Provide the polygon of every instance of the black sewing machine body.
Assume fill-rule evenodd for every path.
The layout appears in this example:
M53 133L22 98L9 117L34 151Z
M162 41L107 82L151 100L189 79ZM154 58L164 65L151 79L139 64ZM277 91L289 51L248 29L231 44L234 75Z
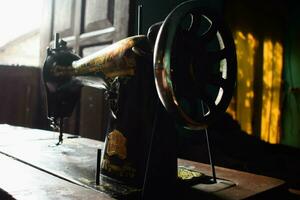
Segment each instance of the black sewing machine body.
M135 55L135 61L139 67L135 68L134 76L126 76L121 78L108 80L103 79L99 84L99 75L92 73L85 77L64 77L61 79L48 79L46 86L48 105L48 116L53 120L62 117L66 117L70 116L76 104L79 100L81 87L95 81L96 87L100 87L107 88L109 83L113 88L107 89L106 96L106 106L110 106L111 112L109 116L109 122L105 144L105 148L102 154L101 163L101 179L107 182L120 185L124 184L129 187L141 191L143 187L145 176L145 171L149 169L149 178L156 176L157 184L170 181L170 178L175 178L177 174L177 158L175 149L176 132L172 119L161 104L155 87L152 61L147 59L143 56ZM44 78L46 78L52 68L54 63L68 68L72 62L64 60L60 63L59 57L70 57L70 59L78 60L77 56L66 49L61 48L58 52L51 52L47 59L48 65L44 65ZM158 167L155 171L153 167L147 168L147 162L157 162L152 164ZM155 159L149 157L150 145L153 151L152 155ZM91 79L91 76L97 76L95 80ZM110 189L115 193L114 188ZM165 137L165 141L161 140Z
M65 42L57 38L54 48L48 50L48 54L43 69L43 75L47 96L48 116L56 125L62 119L70 115L80 96L80 88L86 85L106 90L106 101L111 110L106 138L101 160L101 180L110 187L112 193L122 196L122 192L119 188L125 186L129 188L141 198L150 198L158 194L168 194L175 191L178 183L177 153L176 149L177 135L176 125L195 130L205 129L210 122L217 118L218 114L224 112L228 105L232 95L235 82L236 60L234 44L231 36L218 17L210 12L203 10L197 1L190 1L180 5L168 16L164 22L153 25L150 29L147 36L140 35L127 38L93 55L81 59L75 54L69 51ZM198 27L203 20L211 24L199 34ZM187 19L189 26L185 26ZM215 44L215 51L211 50Z

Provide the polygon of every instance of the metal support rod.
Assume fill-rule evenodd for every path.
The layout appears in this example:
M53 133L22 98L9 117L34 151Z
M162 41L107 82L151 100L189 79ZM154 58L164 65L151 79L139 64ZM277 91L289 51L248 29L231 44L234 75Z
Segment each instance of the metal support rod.
M138 31L137 35L140 35L141 34L142 24L142 5L138 5L138 10L137 17L138 15L137 22L137 33Z
M149 147L149 152L147 156L147 160L145 172L143 185L142 194L142 199L146 199L147 196L149 192L148 192L150 173L150 168L149 170L151 159L151 154L153 150L153 145L155 134L154 136L157 127L158 113L159 100L158 99L155 108L154 119L152 127L150 140Z
M101 155L101 149L97 149L97 159L96 172L95 174L96 178L95 176L96 180L96 185L99 185L100 183L100 169Z
M211 167L213 179L213 180L214 183L218 182L216 180L216 175L214 162L212 156L210 144L209 135L207 129L208 128L205 128L205 132L206 136L207 144L209 159Z
M211 166L213 181L214 183L218 182L216 180L216 175L214 161L212 155L211 147L210 143L209 136L207 128L203 129L205 130L207 145L209 160ZM202 110L203 114L204 117L205 115L203 101L201 101Z
M63 126L64 120L62 116L60 119L59 117L59 140L57 144L55 145L59 145L63 143Z

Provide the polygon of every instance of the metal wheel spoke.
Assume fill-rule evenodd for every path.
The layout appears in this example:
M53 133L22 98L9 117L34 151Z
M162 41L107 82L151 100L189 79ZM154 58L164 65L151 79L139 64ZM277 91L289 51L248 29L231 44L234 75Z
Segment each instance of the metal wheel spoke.
M215 61L219 61L225 58L226 58L227 51L225 47L224 49L223 49L216 51L210 51L206 53L208 58L211 60Z
M181 34L181 35L186 37L185 45L187 45L189 51L196 52L204 57L204 59L208 61L208 62L205 63L213 63L218 62L223 59L227 57L227 53L228 53L226 48L220 50L214 51L209 51L205 52L205 45L203 42L202 38L196 37L195 35L191 34L188 32L184 33Z
M226 90L228 84L226 79L223 78L217 75L213 75L209 77L208 82L213 85L219 87L220 87L225 90Z
M190 104L193 109L191 110L190 117L194 119L196 119L198 115L198 109L199 105L198 104L197 99L193 98L191 99L190 100Z
M207 31L200 37L200 40L201 44L205 44L209 43L213 38L214 40L214 36L215 38L218 30L218 23L216 21L212 21L211 25Z
M190 34L194 34L197 35L198 30L202 20L201 21L201 16L203 16L199 13L192 13L193 18L192 23L192 25L190 29L189 30Z
M210 111L215 109L216 105L215 106L215 101L210 94L206 91L202 93L201 96L201 97L203 101L208 107Z
M225 49L214 52L202 52L201 58L199 62L200 65L209 68L211 70L213 70L213 68L212 66L217 63L218 64L222 59L226 58L226 51Z
M201 42L197 36L196 34L193 34L189 31L183 30L181 35L183 36L181 37L185 39L185 45L187 46L187 50L194 52L194 51L198 51L199 47L199 44L201 47Z

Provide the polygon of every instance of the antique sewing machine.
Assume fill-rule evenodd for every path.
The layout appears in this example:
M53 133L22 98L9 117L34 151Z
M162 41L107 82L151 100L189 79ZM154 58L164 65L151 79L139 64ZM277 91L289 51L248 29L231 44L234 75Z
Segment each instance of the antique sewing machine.
M92 55L82 58L70 51L64 41L56 37L54 47L48 49L47 56L43 69L43 77L47 96L48 116L54 126L62 127L63 119L70 116L80 96L81 87L88 86L99 88L105 90L106 101L110 109L109 122L105 143L101 158L101 184L111 185L116 188L129 187L140 198L144 199L153 197L157 194L168 194L174 191L178 192L180 187L193 178L197 178L209 184L216 184L216 177L202 178L201 173L182 168L178 168L176 146L178 127L183 127L189 130L206 130L207 126L226 110L233 94L236 77L236 58L234 42L230 33L219 16L203 8L198 1L189 1L179 5L167 16L165 20L150 27L147 35L138 35L124 39ZM117 195L122 196L122 190L116 189ZM63 142L61 133L59 144Z

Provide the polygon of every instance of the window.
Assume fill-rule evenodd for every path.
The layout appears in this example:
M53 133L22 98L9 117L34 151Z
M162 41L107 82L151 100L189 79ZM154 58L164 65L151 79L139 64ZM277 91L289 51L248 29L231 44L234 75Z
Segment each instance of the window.
M42 5L43 0L28 0L24 1L16 0L11 0L7 1L2 1L0 8L0 24L1 28L0 35L0 65L18 65L39 66L39 58L40 36L39 31L41 15Z

